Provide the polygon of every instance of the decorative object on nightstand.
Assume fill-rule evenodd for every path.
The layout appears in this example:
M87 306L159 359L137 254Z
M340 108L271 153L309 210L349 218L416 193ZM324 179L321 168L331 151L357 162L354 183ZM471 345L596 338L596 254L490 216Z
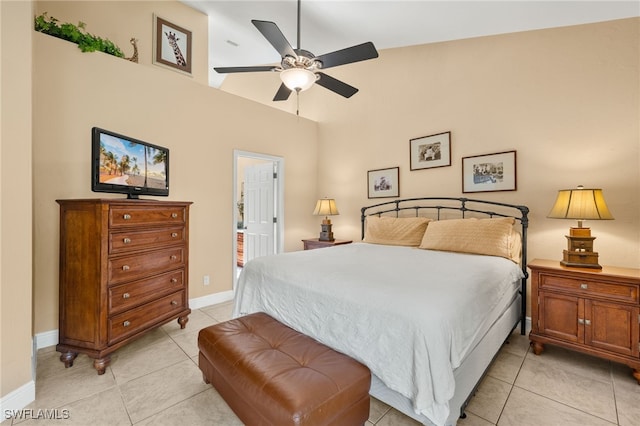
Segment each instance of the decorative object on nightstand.
M543 351L545 343L559 346L627 365L633 369L632 374L640 385L640 269L604 266L600 271L589 268L572 268L563 266L552 260L535 259L527 265L531 270L531 331L529 335L534 353L539 356Z
M547 217L561 219L573 219L578 220L578 227L570 227L570 234L566 236L568 243L568 249L563 251L563 259L560 263L564 266L600 269L602 268L598 263L598 253L593 251L593 240L596 238L591 236L590 228L582 226L583 220L610 220L614 219L607 206L601 189L586 189L581 185L574 189L560 190L554 205Z
M323 198L325 199L319 199L316 204L313 215L325 216L322 222L321 226L321 230L319 238L320 241L334 241L332 230L331 231L332 225L330 219L328 219L328 215L338 215L339 213L334 199Z

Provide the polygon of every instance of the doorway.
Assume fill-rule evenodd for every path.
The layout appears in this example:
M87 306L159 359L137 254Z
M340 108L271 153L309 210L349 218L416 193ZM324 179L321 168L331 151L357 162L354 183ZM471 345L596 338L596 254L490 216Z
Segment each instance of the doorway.
M233 288L235 292L238 276L245 263L256 257L283 252L283 233L284 225L283 216L284 158L256 153L234 150L233 185L234 202L233 227Z

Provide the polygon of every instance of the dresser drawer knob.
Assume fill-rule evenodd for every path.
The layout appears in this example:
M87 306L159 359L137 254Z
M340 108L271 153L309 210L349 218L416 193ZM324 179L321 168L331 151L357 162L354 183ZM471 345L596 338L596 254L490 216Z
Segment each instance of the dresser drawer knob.
M127 271L131 268L127 265L123 265L122 268L123 271Z
M127 299L130 298L130 294L129 293L125 293L122 295L123 299Z
M171 255L170 258L172 260L176 260L177 258L177 256L175 255Z
M589 320L584 320L585 325L591 325L591 321Z
M131 239L129 238L124 238L123 241L124 244L129 244L131 243Z
M170 282L172 283L176 283L178 282L177 278L171 278Z
M178 305L178 302L174 300L172 300L171 303L171 305L175 306Z
M581 318L579 318L578 321L579 324L584 324L585 322L585 320Z
M124 214L123 217L124 220L128 220L131 219L131 215L129 214Z
M588 289L588 284L584 283L581 283L580 286L581 289Z
M171 234L171 237L176 238L178 235L178 233L174 232Z
M126 327L130 326L130 321L126 320L128 321L125 321L123 322L123 326Z
M173 213L172 212L171 217L175 219L176 217L177 219L178 215L177 213Z

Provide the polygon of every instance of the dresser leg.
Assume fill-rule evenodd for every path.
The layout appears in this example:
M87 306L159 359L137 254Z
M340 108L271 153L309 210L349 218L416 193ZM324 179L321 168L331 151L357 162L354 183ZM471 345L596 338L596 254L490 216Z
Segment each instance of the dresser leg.
M541 344L543 343L533 341L532 344L533 351L535 355L539 355L543 352L544 348L544 344Z
M60 361L64 363L66 369L67 368L72 367L74 361L78 354L77 352L64 352L66 353L61 353L60 357Z
M188 321L188 316L183 316L185 317L180 317L178 318L178 322L180 326L181 329L183 329L185 328Z
M110 356L106 356L106 357L98 359L94 359L93 365L96 370L97 370L98 374L98 375L102 375L105 373L106 369L107 366L110 365L111 358Z
M640 386L640 370L638 369L633 369L632 374L633 376L637 381Z

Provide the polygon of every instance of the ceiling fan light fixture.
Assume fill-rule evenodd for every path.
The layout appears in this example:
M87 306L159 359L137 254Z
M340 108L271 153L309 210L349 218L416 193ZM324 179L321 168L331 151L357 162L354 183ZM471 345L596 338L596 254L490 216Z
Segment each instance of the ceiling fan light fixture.
M315 73L309 70L302 68L292 68L283 70L280 74L280 78L286 87L293 91L304 91L310 88L315 82L317 78Z

